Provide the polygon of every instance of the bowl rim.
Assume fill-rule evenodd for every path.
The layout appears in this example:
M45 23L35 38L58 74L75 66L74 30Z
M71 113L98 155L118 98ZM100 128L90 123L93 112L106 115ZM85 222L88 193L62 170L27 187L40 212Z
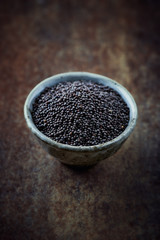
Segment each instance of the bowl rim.
M117 82L105 76L98 74L86 72L82 72L72 71L73 72L68 72L57 74L45 79L39 83L31 90L26 99L24 106L24 116L29 129L30 129L33 134L39 139L46 144L50 146L65 150L72 151L84 151L86 152L91 151L102 150L107 148L111 148L113 145L117 144L126 140L133 130L136 124L137 119L138 117L138 113L137 106L134 99L127 89ZM54 81L55 79L59 79L63 80L58 82L62 82L65 77L88 77L92 79L93 78L98 78L102 80L106 80L112 84L114 84L114 88L121 96L127 104L131 112L131 108L123 97L124 96L121 91L121 94L118 89L122 89L130 100L132 105L132 115L133 113L132 119L130 119L129 123L125 130L118 136L110 141L101 144L89 146L75 146L67 144L63 144L55 141L48 137L38 130L33 121L32 118L30 110L31 103L34 102L35 99L47 86L44 85L50 81ZM38 95L36 95L37 91L35 91L39 88L41 89L38 94Z

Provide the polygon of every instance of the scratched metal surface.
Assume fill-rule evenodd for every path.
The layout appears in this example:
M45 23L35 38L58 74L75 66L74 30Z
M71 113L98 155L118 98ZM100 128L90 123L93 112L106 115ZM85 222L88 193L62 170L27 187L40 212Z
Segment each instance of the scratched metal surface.
M0 114L0 239L5 240L41 239L72 240L158 240L160 225L160 205L159 183L160 167L158 162L159 152L159 119L160 57L160 41L159 28L160 18L158 1L127 1L123 0L105 1L51 1L47 0L11 1L7 0L0 2ZM114 79L125 86L133 95L137 103L139 111L139 119L134 132L117 154L92 168L81 170L73 169L61 164L44 152L31 135L26 126L23 115L23 104L30 90L43 79L57 73L68 71L87 71L105 75Z

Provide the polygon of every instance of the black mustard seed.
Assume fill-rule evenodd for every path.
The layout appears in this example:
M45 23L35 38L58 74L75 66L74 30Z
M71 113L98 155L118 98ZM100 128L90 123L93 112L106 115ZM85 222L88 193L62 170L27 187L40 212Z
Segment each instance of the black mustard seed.
M32 118L37 128L45 135L58 142L75 146L90 146L100 144L111 140L120 135L124 131L128 124L129 120L129 108L120 95L110 87L92 82L87 82L79 80L79 81L59 83L55 86L45 89L36 99L33 105Z

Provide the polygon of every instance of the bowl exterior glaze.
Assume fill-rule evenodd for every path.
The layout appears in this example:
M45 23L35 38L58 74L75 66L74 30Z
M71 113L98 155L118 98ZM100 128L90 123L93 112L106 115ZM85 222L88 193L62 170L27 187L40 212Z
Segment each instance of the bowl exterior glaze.
M26 100L24 107L24 115L28 126L31 131L38 140L42 147L50 154L60 161L66 164L72 165L83 166L87 166L95 164L102 160L106 159L115 153L119 149L129 136L133 130L136 124L137 116L137 107L135 102L133 98L129 92L121 85L114 81L108 78L101 75L91 73L81 72L70 72L68 73L64 73L53 76L41 82L31 91ZM82 80L87 81L91 80L94 82L100 83L108 86L112 88L118 92L127 104L130 110L130 120L128 125L126 129L116 138L108 142L101 144L93 146L73 146L56 142L43 134L39 131L33 122L31 112L32 112L32 108L34 101L46 87L49 87L58 84L59 82L70 81L75 81L78 80Z
M78 151L69 150L67 149L63 149L56 147L52 146L49 144L48 144L36 136L36 137L40 144L49 154L53 156L58 160L64 163L69 165L86 166L94 165L95 164L102 160L103 160L111 156L118 151L120 147L121 147L125 140L125 139L122 140L117 143L107 147L108 148L102 149L97 149L90 151L83 151L83 149Z

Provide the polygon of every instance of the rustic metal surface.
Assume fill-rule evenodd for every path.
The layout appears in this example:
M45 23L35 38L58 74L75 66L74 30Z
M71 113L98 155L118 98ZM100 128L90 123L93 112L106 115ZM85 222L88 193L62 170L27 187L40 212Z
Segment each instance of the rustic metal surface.
M23 1L18 0L12 1L6 0L0 2L0 88L1 92L0 111L0 239L5 240L41 239L72 240L159 240L160 218L159 206L160 202L159 187L159 179L160 169L158 164L159 150L159 117L160 59L159 10L160 4L156 1L127 1L123 0L115 1L50 1L45 0ZM117 154L93 167L85 170L72 169L58 162L44 152L38 144L32 138L26 126L23 115L23 105L27 95L36 84L45 78L57 73L68 71L88 71L105 75L118 81L132 93L137 103L139 111L139 119L135 130L132 135Z

